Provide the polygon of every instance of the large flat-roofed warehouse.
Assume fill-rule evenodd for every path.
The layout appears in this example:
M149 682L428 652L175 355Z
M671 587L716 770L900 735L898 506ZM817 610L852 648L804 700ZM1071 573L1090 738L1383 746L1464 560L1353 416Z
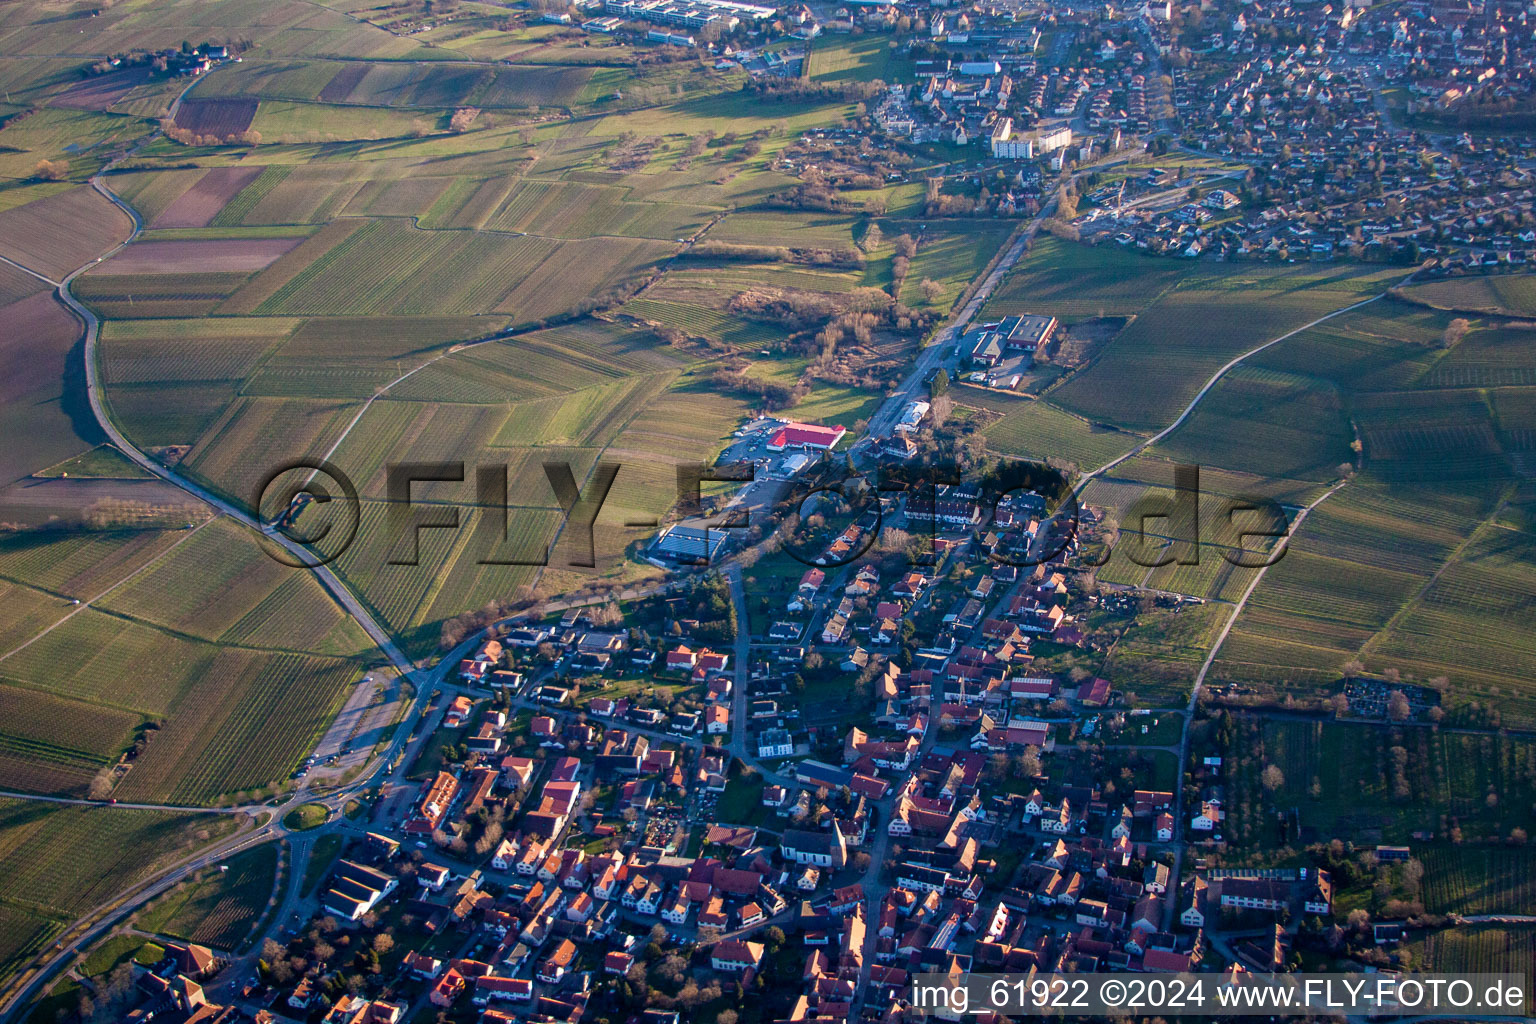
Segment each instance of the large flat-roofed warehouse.
M703 525L703 520L691 520L668 526L661 531L652 545L651 554L689 562L712 561L729 536L724 530Z

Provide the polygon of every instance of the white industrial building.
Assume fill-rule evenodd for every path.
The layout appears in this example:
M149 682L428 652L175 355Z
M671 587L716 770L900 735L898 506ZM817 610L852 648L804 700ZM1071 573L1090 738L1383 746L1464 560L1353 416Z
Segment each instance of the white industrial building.
M928 413L931 407L927 401L913 401L908 404L893 429L902 432L908 432L916 429Z
M762 21L774 16L775 8L724 0L606 0L604 9L608 14L634 20L642 20L657 24L697 29L718 22L728 31L743 21Z

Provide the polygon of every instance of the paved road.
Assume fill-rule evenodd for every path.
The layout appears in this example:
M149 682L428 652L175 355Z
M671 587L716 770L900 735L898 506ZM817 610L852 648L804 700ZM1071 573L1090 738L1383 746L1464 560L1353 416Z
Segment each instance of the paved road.
M250 815L269 809L262 805L246 805L231 807L188 806L144 803L125 803L108 800L94 800L48 796L31 793L0 790L0 796L5 798L72 806L107 807L204 814L241 814Z
M910 373L870 419L866 436L878 440L884 440L890 437L903 412L911 401L924 399L927 394L927 380L942 363L946 349L956 341L983 307L1004 276L1025 253L1045 215L1043 210L1014 242L988 275L978 286L972 296L948 324L937 332L926 347L920 351Z
M747 747L747 690L750 679L750 623L740 568L733 564L724 571L730 588L737 624L734 659L735 669L732 695L731 728L728 748L731 754L746 763L755 763L755 757L749 758Z
M108 189L98 174L90 183L95 190L132 218L133 228L129 238L96 260L73 271L59 283L57 294L61 301L81 319L85 326L84 356L88 399L93 414L111 442L134 462L157 477L182 489L218 511L251 528L301 561L311 558L305 548L258 521L248 510L229 501L156 461L138 449L114 424L105 406L97 356L100 323L95 314L75 299L70 290L73 280L96 263L113 255L132 242L142 231L142 221L137 212ZM358 622L389 660L403 673L410 673L415 667L362 604L342 583L327 565L313 570L332 597Z
M334 821L324 828L300 834L309 844L327 829L340 827L339 812L346 802L375 785L399 780L432 733L428 728L411 738L434 689L441 686L445 693L456 693L458 688L445 685L445 676L478 638L465 641L434 668L413 673L418 696L386 749L378 753L355 781L319 796L302 785L278 805L230 809L186 808L201 813L268 813L271 818L263 825L228 838L144 880L82 916L71 927L75 937L63 942L0 1005L0 1022L10 1022L76 955L107 934L131 913L186 878L248 847L292 835L283 823L283 816L301 803L318 802L332 809ZM280 927L300 901L291 891L278 916L274 916L266 934ZM302 857L293 857L293 877L302 878ZM262 936L255 937L253 949L259 947ZM28 799L53 799L27 795Z

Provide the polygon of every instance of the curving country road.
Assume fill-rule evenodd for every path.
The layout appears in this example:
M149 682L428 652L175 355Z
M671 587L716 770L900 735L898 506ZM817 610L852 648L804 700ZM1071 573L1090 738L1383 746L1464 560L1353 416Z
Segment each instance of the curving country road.
M143 230L142 220L136 211L107 188L99 174L90 180L91 187L128 216L133 224L128 238L99 257L71 272L58 283L58 298L85 324L84 353L87 395L92 413L111 442L136 464L161 479L185 491L222 513L252 529L302 562L313 557L305 548L278 531L265 526L248 510L229 501L151 458L135 446L115 425L105 406L97 358L100 322L96 315L72 296L70 286L75 278L132 243ZM341 582L329 566L319 566L312 570L336 602L355 619L401 674L408 674L416 668L357 598Z
M281 817L292 807L314 799L302 785L282 803L270 808L183 808L14 794L17 798L65 805L180 810L190 813L225 814L271 813L269 822L210 846L130 888L75 921L66 933L75 937L57 945L50 959L32 969L0 1004L0 1020L7 1020L80 951L142 904L188 876L248 846L288 834ZM106 164L88 184L130 219L131 231L125 240L56 281L2 256L0 260L56 287L57 298L84 324L84 355L87 395L91 412L110 441L138 466L246 526L300 560L306 560L306 549L282 534L264 526L255 515L149 457L133 444L113 422L104 400L97 358L101 321L72 295L70 286L78 276L124 249L140 235L144 225L137 211L107 188L100 175L137 149L137 145ZM312 570L335 601L362 627L402 677L416 684L416 698L390 744L361 770L357 780L318 801L338 809L349 797L368 787L399 753L426 706L434 679L440 682L451 659L415 680L416 667L366 608L326 565ZM190 85L172 102L172 114L190 89ZM158 129L139 143L139 147L159 136Z

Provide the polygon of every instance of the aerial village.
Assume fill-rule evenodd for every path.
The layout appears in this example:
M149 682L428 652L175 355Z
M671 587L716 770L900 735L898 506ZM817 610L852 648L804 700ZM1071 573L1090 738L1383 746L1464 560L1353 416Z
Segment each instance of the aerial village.
M1126 597L1087 586L1079 554L1100 528L1091 508L1077 531L1061 534L1042 494L1016 489L998 502L956 486L889 497L883 521L932 540L932 565L861 542L876 526L872 513L857 513L844 529L826 529L823 555L802 563L777 554L696 569L656 595L504 620L456 650L404 766L352 820L343 821L306 904L265 948L234 1004L267 1022L550 1021L891 1022L908 1019L908 980L927 972L1286 971L1327 954L1386 964L1402 926L1334 916L1334 871L1350 871L1354 849L1320 849L1311 868L1225 868L1223 748L1207 727L1188 742L1187 711L1131 709L1128 694L1105 678L1061 667L1098 640L1086 620ZM801 424L758 426L775 455L820 464L837 440ZM193 950L158 967L171 1003L221 968L209 950ZM1365 854L1386 862L1407 848L1380 847ZM1044 546L1052 552L1040 565L1018 565Z

